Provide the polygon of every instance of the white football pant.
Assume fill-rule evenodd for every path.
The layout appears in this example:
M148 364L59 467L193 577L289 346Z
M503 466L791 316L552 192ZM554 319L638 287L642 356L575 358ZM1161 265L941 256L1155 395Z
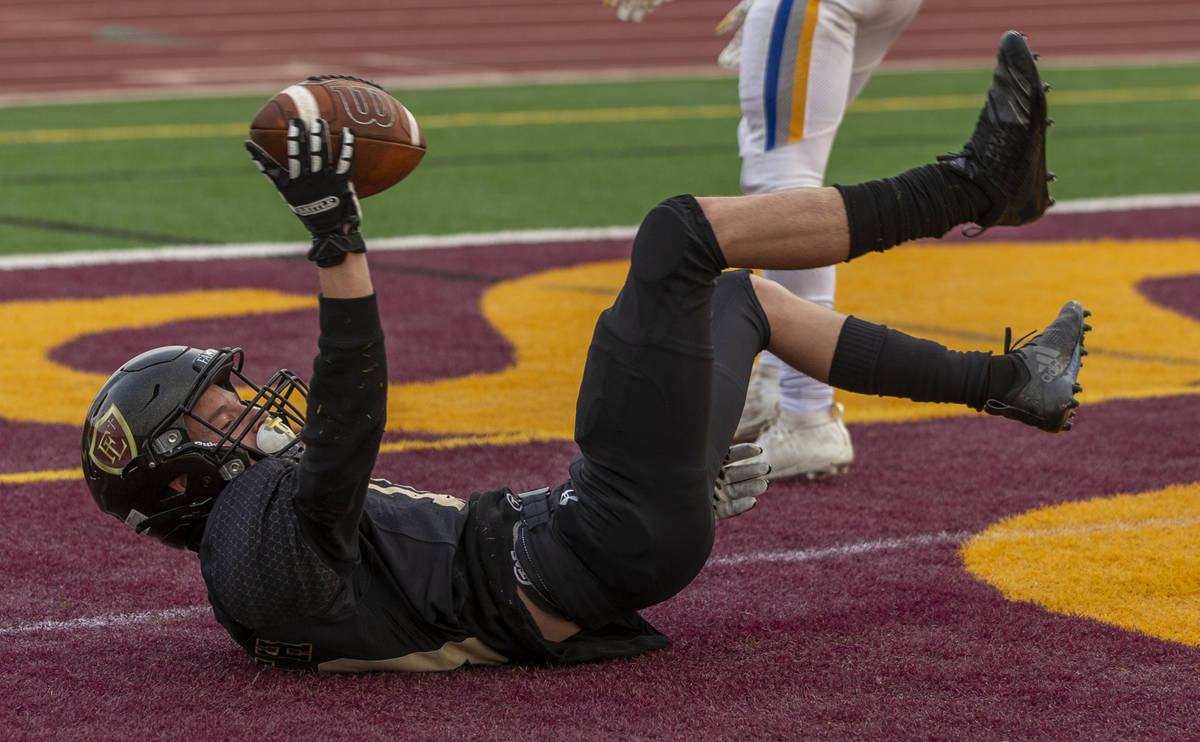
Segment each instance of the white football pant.
M738 91L743 115L738 128L739 152L742 158L741 189L748 194L822 185L836 132L850 103L855 99L892 44L916 14L922 0L754 0L744 23ZM779 365L783 408L799 415L827 411L833 400L833 389L794 370L767 352L759 362ZM836 266L793 271L767 270L764 275L784 285L797 296L832 307L836 284Z

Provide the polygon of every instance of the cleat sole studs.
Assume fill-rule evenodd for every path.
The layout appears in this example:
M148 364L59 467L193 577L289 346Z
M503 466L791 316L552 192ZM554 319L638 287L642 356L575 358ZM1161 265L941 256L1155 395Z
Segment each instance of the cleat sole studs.
M849 468L848 464L843 465L832 465L829 469L823 470L804 472L803 476L809 481L824 481L832 477L846 474Z

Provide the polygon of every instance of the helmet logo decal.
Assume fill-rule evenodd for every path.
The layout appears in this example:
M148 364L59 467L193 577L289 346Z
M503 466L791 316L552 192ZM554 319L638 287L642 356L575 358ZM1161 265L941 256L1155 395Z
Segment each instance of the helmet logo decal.
M193 370L197 372L203 372L208 365L218 353L218 351L214 349L208 349L195 358L192 365Z
M96 466L107 472L118 475L122 474L124 468L138 453L134 438L120 410L113 403L95 425L88 456Z

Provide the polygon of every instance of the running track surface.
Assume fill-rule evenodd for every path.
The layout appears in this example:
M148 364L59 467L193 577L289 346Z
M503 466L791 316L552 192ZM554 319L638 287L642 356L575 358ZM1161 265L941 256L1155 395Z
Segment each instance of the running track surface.
M676 73L718 73L715 60L726 39L714 36L714 27L735 0L673 0L640 24L622 23L597 0L520 0L510 3L491 0L351 0L334 4L274 0L246 3L235 0L112 0L100 3L83 0L5 0L0 3L0 61L5 71L0 100L171 93L189 90L276 89L319 70L349 72L400 85L453 81ZM919 16L892 49L886 64L928 66L951 64L989 65L997 38L1009 28L1024 30L1049 64L1116 59L1196 59L1200 54L1200 4L1187 0L926 0Z

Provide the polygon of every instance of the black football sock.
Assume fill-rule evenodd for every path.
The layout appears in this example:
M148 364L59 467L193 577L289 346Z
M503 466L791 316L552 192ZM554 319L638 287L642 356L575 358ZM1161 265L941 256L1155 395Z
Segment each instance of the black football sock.
M913 337L901 332L851 316L847 318L839 337L829 374L829 385L854 392L906 398L923 402L961 403L980 411L989 398L1002 398L1014 383L1018 370L1013 358L1006 356L994 356L986 352L962 352L949 349L939 343Z
M906 241L923 237L941 237L956 225L972 221L990 209L990 200L979 187L943 163L935 163L909 170L897 176L850 186L835 185L845 204L849 224L850 240L849 260L871 251L883 251Z
M999 355L990 357L986 396L985 400L990 399L1003 400L1009 391L1021 381L1021 386L1029 380L1028 371L1015 358L1008 355Z

